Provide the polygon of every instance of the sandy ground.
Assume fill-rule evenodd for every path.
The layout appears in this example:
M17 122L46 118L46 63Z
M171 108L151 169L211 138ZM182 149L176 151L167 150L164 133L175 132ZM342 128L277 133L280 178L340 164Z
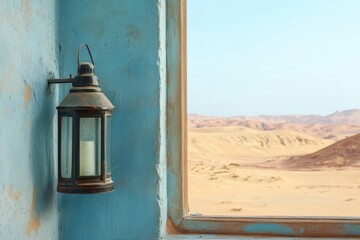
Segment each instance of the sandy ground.
M356 167L331 168L298 170L288 170L283 165L283 160L291 156L291 149L296 149L296 154L305 153L320 149L330 144L329 142L315 141L308 141L308 144L300 144L292 141L290 136L287 146L280 146L277 141L271 141L272 137L264 140L269 144L264 149L265 153L261 155L261 143L252 143L246 147L246 151L241 152L241 144L237 146L230 146L225 143L233 142L236 131L229 135L220 130L209 130L203 130L200 135L196 132L189 131L189 149L188 166L189 170L188 189L190 213L200 213L204 215L272 216L360 216L360 168ZM318 145L314 148L309 145L313 143ZM252 135L245 134L249 140ZM216 139L221 139L217 144ZM204 133L210 131L210 135ZM253 136L258 136L258 132ZM289 149L288 153L284 149Z

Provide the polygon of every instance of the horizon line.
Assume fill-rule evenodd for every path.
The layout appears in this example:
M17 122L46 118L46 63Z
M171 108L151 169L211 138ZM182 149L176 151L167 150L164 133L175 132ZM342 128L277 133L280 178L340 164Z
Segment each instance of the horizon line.
M353 109L337 110L327 114L305 114L297 113L281 114L275 115L277 114L259 114L253 115L243 114L245 115L240 114L228 116L221 115L205 114L188 112L187 115L197 115L205 117L223 117L227 118L240 117L265 117L263 116L270 117L289 116L320 116L322 117L331 115L337 113L341 113L353 111L359 111L360 113L360 109L354 108Z

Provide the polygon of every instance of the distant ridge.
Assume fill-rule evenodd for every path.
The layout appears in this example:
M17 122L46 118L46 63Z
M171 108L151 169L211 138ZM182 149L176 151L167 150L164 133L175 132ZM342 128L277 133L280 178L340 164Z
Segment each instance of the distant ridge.
M226 127L224 128L199 128L188 132L188 150L191 155L198 154L203 158L208 154L212 158L222 158L235 159L242 156L260 156L264 157L277 156L287 156L304 154L313 152L323 148L333 143L335 141L313 137L302 133L286 130L262 131L257 130L244 127Z
M239 115L239 116L228 117L208 116L190 113L189 118L190 122L195 121L199 118L202 119L216 119L239 120L243 121L248 120L263 120L274 122L298 123L303 124L360 124L360 109L349 109L351 110L337 111L328 115L296 115L292 114L288 115L269 115L247 116L243 116Z
M353 110L338 111L328 115L323 116L319 115L293 115L271 116L267 115L255 116L239 116L229 117L207 116L196 114L188 114L188 125L189 129L213 127L245 127L262 131L283 130L291 130L307 134L316 137L327 139L339 140L344 138L350 136L360 133L360 109L351 109Z
M292 157L284 161L286 167L299 170L300 169L332 168L343 167L355 166L360 167L360 134L347 138L333 144L313 153L301 156L296 157Z

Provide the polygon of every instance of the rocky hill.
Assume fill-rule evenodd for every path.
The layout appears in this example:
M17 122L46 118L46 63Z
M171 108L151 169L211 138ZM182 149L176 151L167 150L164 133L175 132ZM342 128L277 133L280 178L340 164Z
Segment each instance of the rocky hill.
M313 153L301 156L296 157L292 157L284 161L285 166L291 169L308 169L331 168L340 168L352 166L353 167L360 167L360 134L350 137L344 139L320 150Z

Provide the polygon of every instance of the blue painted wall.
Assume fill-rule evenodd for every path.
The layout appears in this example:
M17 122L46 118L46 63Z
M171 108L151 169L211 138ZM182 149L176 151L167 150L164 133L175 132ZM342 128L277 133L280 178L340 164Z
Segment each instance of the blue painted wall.
M39 1L23 0L25 1L15 0L11 1L1 1L0 14L0 142L0 214L0 239L59 239L58 224L59 220L58 203L56 189L56 167L55 163L56 149L56 136L54 130L56 125L55 110L54 106L58 105L57 99L58 91L56 87L48 87L46 79L49 71L58 74L58 25L57 21L58 5L55 0Z
M82 42L89 43L96 65L96 72L100 80L100 84L105 93L116 107L113 117L112 148L112 171L115 184L115 192L97 195L72 195L60 194L60 225L61 239L160 239L160 229L165 227L164 218L166 214L165 163L165 64L165 1L159 0L109 0L105 1L87 0L62 0L60 4L60 58L61 76L76 72L77 49ZM88 60L85 50L82 60Z
M98 1L92 0L32 1L28 0L20 1L3 1L0 11L0 114L1 118L0 133L0 185L3 194L0 194L0 239L159 239L161 230L165 231L166 206L165 131L165 105L166 101L165 80L165 0L118 0ZM112 193L96 195L69 195L56 193L57 169L57 132L56 107L70 86L48 86L46 80L52 71L56 77L65 77L76 72L77 47L84 42L90 45L95 61L97 74L100 78L101 87L117 108L113 115L112 150L112 169L116 190ZM82 60L87 60L86 51Z

